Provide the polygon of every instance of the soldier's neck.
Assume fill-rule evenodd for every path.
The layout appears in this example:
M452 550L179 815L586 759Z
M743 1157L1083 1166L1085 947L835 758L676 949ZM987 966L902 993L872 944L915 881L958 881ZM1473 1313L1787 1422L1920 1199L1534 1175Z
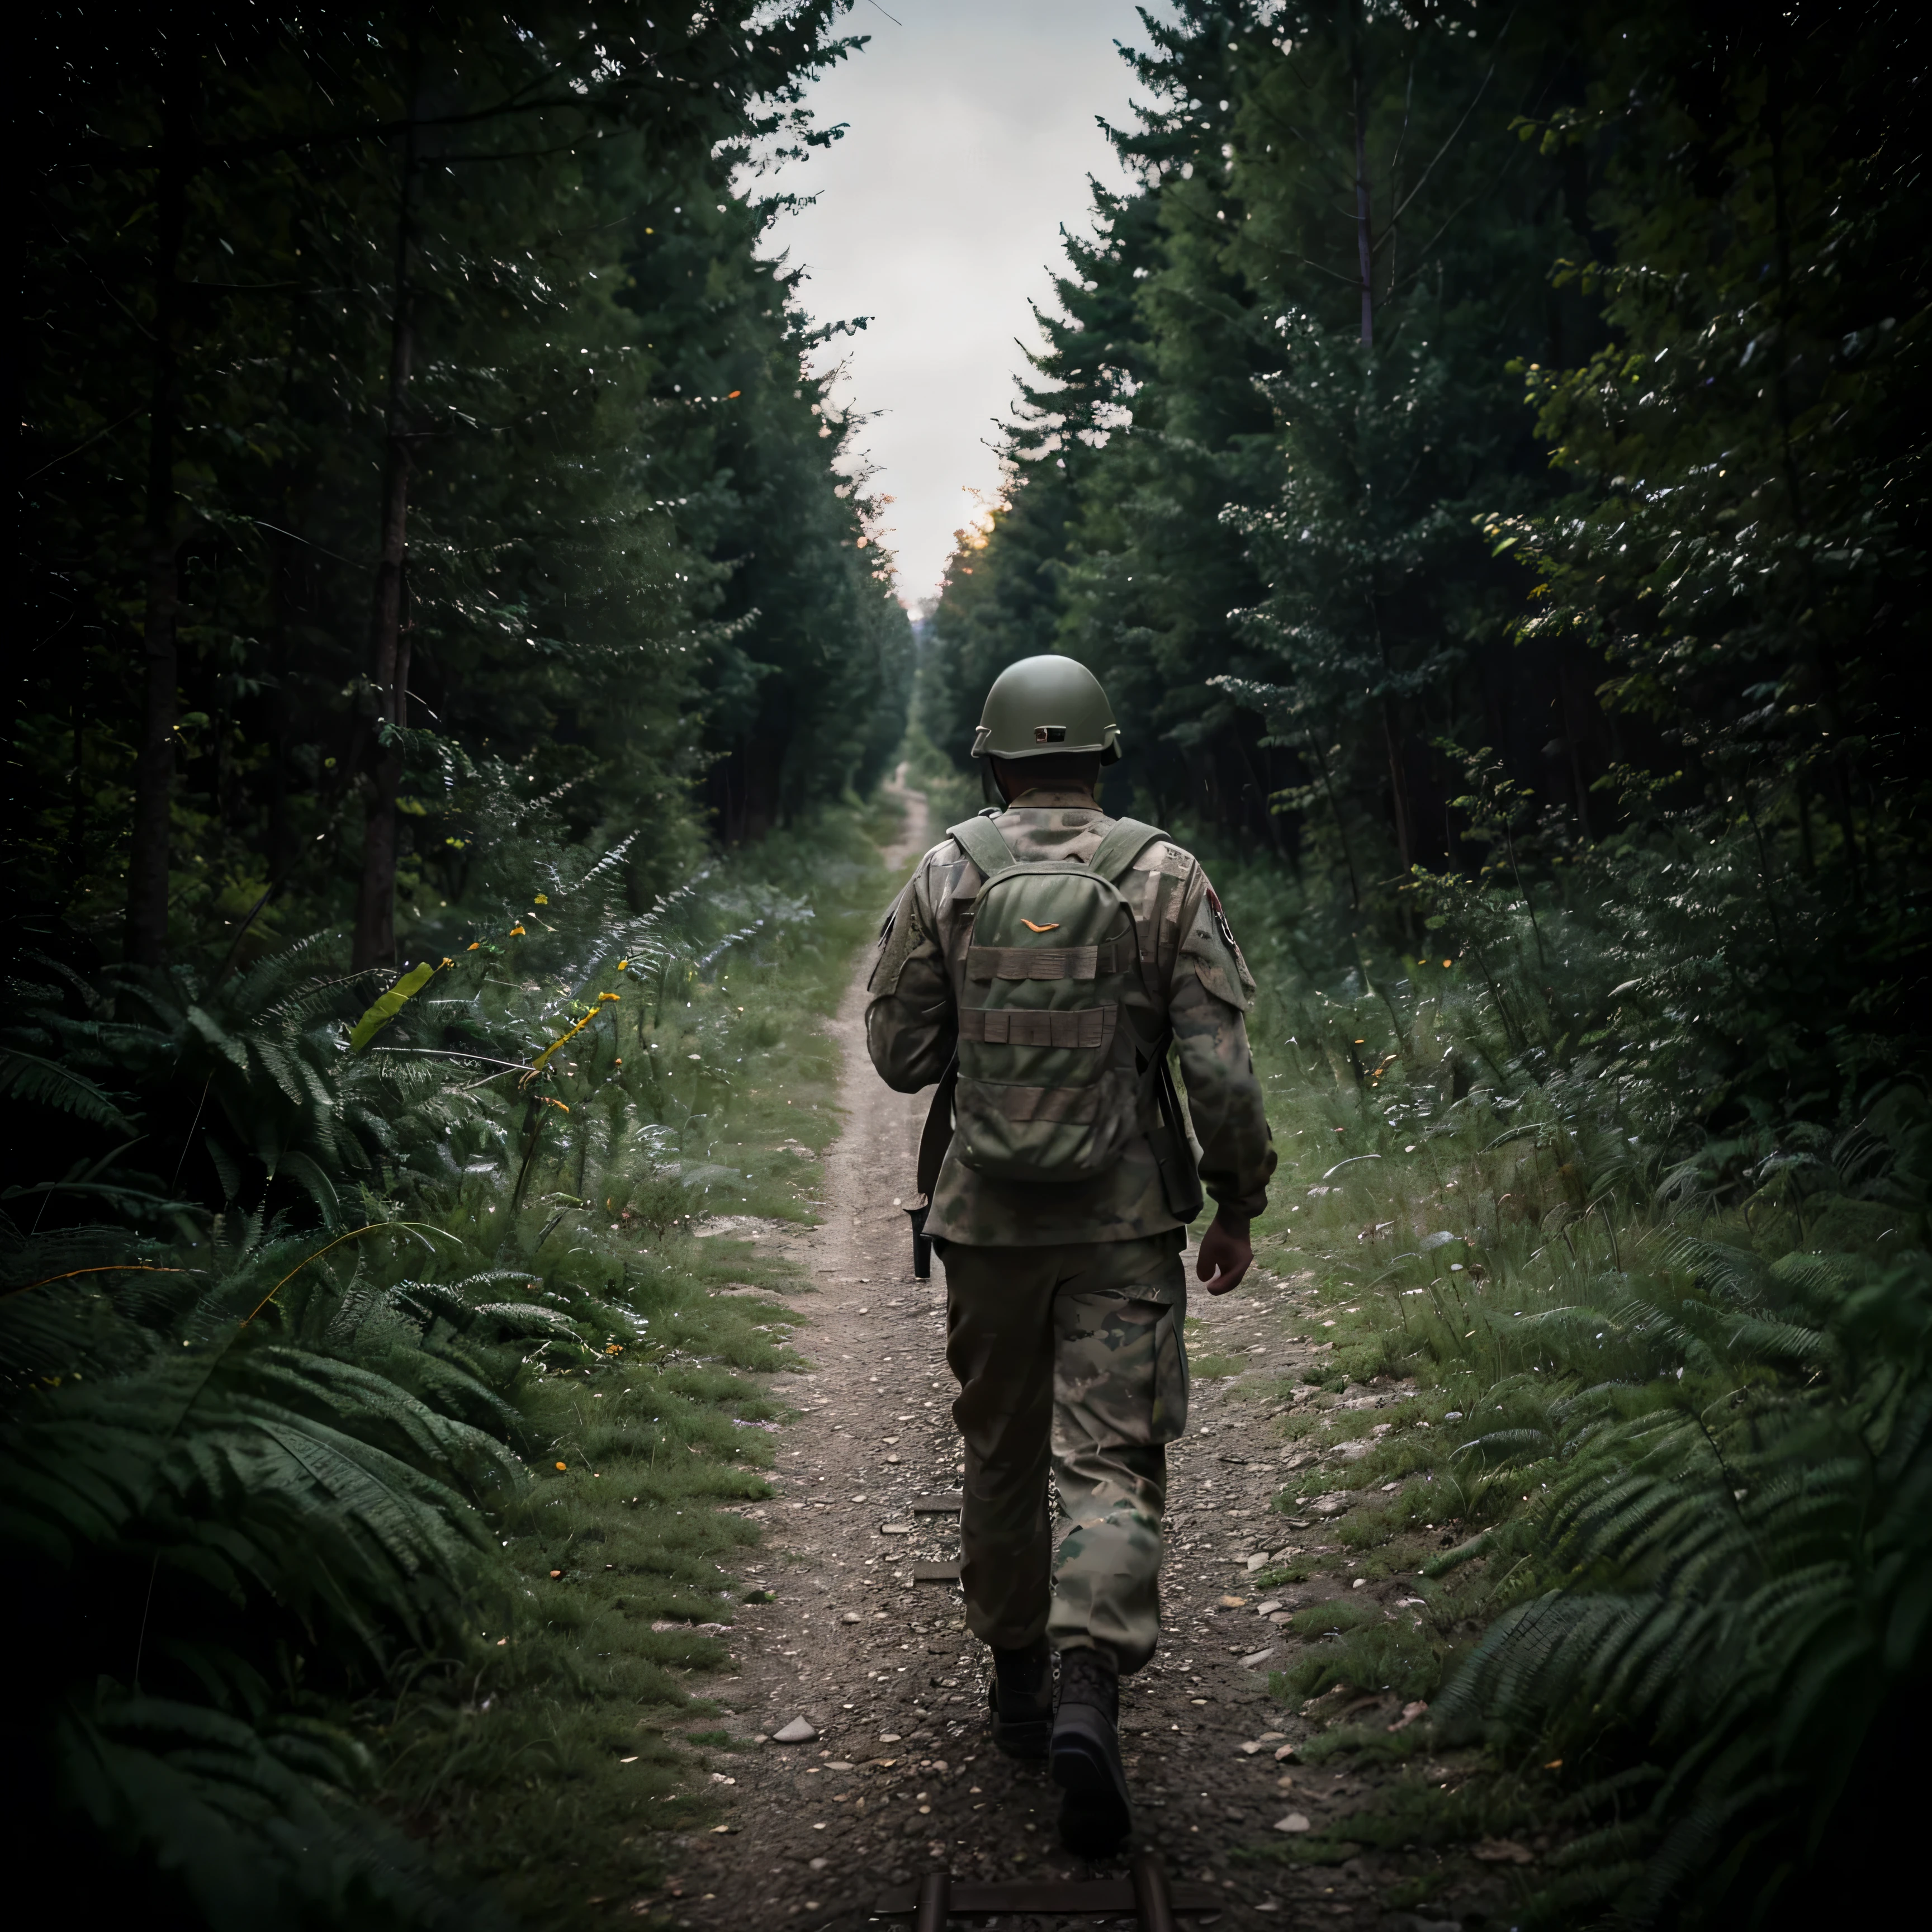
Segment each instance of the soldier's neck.
M1091 790L1076 784L1036 786L1007 798L1007 807L1031 808L1098 808L1097 802Z

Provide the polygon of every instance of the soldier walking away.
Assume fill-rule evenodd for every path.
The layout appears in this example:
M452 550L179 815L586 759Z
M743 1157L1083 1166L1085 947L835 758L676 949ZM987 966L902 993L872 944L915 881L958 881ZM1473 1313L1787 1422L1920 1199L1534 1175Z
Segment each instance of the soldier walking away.
M1244 1028L1253 982L1202 867L1156 827L1102 813L1095 796L1100 767L1119 758L1119 733L1102 686L1073 659L1043 655L1010 666L991 687L973 747L1006 802L954 827L924 858L882 927L866 1022L873 1064L896 1091L939 1084L920 1161L925 1229L946 1270L948 1360L962 1388L952 1412L965 1445L962 1580L970 1628L994 1654L989 1699L995 1743L1014 1756L1051 1756L1067 1848L1088 1858L1111 1853L1132 1828L1118 1736L1118 1679L1147 1663L1156 1645L1166 1445L1186 1421L1185 1230L1211 1193L1218 1210L1200 1246L1196 1273L1210 1294L1236 1288L1252 1262L1249 1232L1276 1161ZM1054 1557L1047 1498L1049 1469L1071 1526ZM1198 1160L1168 1070L1177 1048Z

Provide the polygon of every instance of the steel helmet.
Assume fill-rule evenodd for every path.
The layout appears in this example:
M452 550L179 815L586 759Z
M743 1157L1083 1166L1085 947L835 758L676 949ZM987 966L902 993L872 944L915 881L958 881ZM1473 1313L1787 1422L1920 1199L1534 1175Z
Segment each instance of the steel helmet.
M1097 753L1103 765L1116 762L1122 754L1110 704L1101 684L1084 666L1065 655L1047 654L1021 659L1001 671L987 694L970 755L1017 760L1058 753Z

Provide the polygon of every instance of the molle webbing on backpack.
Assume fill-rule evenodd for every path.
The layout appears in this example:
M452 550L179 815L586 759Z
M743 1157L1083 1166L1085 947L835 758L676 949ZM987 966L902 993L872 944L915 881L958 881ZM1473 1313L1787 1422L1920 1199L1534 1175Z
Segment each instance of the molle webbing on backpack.
M1131 934L1115 940L1084 947L1057 948L971 946L968 954L968 977L973 980L1070 979L1083 981L1127 970L1136 963L1138 950Z
M959 1014L959 1038L962 1042L1063 1048L1103 1048L1112 1043L1118 1019L1118 1005L1108 1005L1068 1010L962 1009Z
M1156 828L1126 820L1108 826L1086 863L1073 856L1020 860L991 815L983 814L949 830L982 877L972 901L971 933L964 959L956 964L958 1053L953 1148L962 1163L989 1178L1040 1185L1076 1185L1107 1172L1142 1135L1158 1131L1158 1100L1123 994L1137 998L1150 970L1133 906L1119 886L1145 848L1165 836ZM1163 1004L1156 988L1150 997L1156 1012Z
M1000 1106L1006 1120L1016 1123L1092 1122L1099 1113L1104 1096L1101 1087L1080 1088L1007 1088L1002 1090Z

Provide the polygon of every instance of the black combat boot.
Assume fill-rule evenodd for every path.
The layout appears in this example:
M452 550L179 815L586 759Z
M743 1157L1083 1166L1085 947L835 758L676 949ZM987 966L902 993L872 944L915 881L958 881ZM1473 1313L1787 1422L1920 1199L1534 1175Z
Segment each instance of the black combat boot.
M1133 1828L1130 1802L1118 1737L1118 1676L1111 1655L1086 1646L1061 1653L1059 1704L1052 1733L1052 1774L1064 1793L1060 1822L1061 1839L1067 1850L1083 1858L1097 1858L1112 1855Z
M1038 1760L1047 1756L1053 1722L1052 1651L1043 1636L1033 1646L1022 1649L993 1649L994 1673L988 1688L993 1739L1001 1753L1016 1758Z

